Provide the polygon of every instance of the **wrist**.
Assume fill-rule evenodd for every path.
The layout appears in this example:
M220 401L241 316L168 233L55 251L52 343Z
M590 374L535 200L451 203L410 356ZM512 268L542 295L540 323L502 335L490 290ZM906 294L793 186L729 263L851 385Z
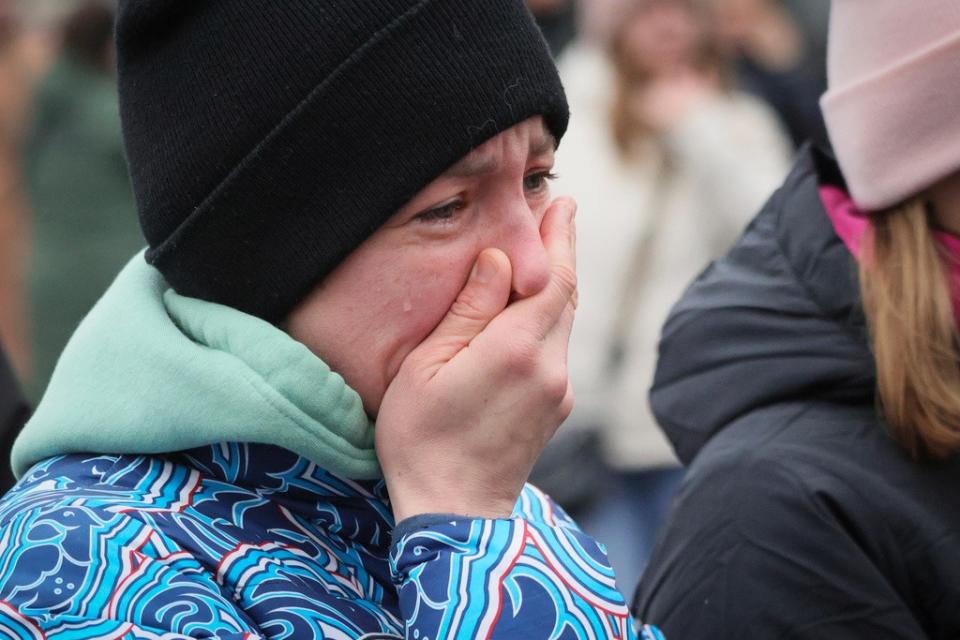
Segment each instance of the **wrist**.
M439 514L456 516L472 519L506 519L511 517L516 503L516 498L469 495L461 492L455 495L430 493L422 490L414 491L399 489L388 484L391 508L397 523L413 518Z
M471 519L508 519L513 515L514 503L507 504L469 505L437 501L428 501L420 503L396 505L391 503L396 523L413 518L421 517L436 514L448 515Z

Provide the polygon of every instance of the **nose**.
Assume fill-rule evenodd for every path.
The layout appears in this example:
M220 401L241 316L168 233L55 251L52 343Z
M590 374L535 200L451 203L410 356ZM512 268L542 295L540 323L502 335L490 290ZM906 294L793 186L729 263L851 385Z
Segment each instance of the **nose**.
M537 294L545 288L550 279L550 261L541 236L540 227L542 216L532 211L525 199L512 206L499 233L500 237L492 244L504 251L510 260L512 267L512 299L521 299Z

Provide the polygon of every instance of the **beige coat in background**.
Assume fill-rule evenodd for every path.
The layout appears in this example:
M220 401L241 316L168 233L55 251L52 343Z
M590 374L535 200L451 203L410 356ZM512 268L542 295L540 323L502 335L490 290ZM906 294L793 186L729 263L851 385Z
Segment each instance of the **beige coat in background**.
M577 403L568 428L601 427L605 456L613 467L627 471L676 466L676 459L648 409L647 392L652 382L661 325L685 288L707 264L727 250L788 172L790 149L775 117L765 105L742 93L732 93L709 101L693 112L638 161L625 164L617 153L608 122L613 84L612 69L602 52L583 43L573 45L558 62L571 106L571 125L558 153L556 194L573 194L580 204L577 220L580 301L570 347L570 372ZM625 359L615 374L609 365L618 323L624 336ZM673 170L662 169L662 158L669 155ZM637 303L624 303L625 296Z

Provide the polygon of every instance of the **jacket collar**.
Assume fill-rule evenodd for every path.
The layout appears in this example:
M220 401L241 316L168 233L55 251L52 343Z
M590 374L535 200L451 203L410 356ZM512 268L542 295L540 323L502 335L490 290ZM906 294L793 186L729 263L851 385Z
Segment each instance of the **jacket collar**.
M326 532L361 544L366 547L385 547L390 545L389 533L395 524L390 508L385 481L381 480L352 480L332 472L293 452L276 446L250 443L220 443L168 455L169 460L198 470L208 484L212 481L251 491L274 502Z

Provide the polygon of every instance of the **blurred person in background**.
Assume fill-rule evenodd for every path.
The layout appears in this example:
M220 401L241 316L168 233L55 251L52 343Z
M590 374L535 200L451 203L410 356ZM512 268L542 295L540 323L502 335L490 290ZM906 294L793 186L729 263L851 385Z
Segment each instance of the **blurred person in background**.
M581 492L599 501L579 515L584 527L607 545L612 562L625 584L638 580L665 510L681 477L676 459L647 407L647 391L652 381L659 330L676 298L710 259L722 255L787 171L790 147L772 112L762 102L731 88L725 58L711 32L703 10L694 2L683 0L639 0L625 14L606 52L580 40L559 61L571 105L571 127L558 157L558 189L576 195L581 206L578 227L580 299L570 350L570 374L577 391L577 402L565 433L588 433L599 426L603 459L613 470L604 484ZM587 473L573 473L569 463L559 469L538 467L537 481L550 486L585 482ZM585 458L585 448L572 456ZM575 462L582 472L587 462Z
M775 110L797 146L810 138L822 144L827 138L818 100L825 87L825 76L822 67L823 61L815 44L809 40L789 10L778 0L702 0L710 8L712 21L716 24L718 43L734 63L736 82L740 88L764 100Z
M561 56L564 50L575 38L577 34L577 4L575 0L526 0L527 6L530 10L548 43L552 54L555 58Z
M27 390L34 401L40 396L70 335L132 253L145 243L133 216L134 202L123 151L114 69L113 42L114 10L104 2L85 2L67 16L62 28L60 53L38 87L24 153L24 170L32 214L32 244L29 261L29 294L32 335L33 375Z
M784 6L788 9L802 31L805 39L808 53L816 69L825 82L826 76L826 63L827 39L829 20L830 0L782 0Z
M737 637L850 640L943 640L960 638L960 482L960 121L957 61L960 56L960 6L953 0L927 0L922 6L897 0L835 0L829 40L829 89L822 101L836 158L807 147L790 176L732 251L706 272L681 299L664 329L651 405L689 471L637 595L636 612L656 617L670 637L722 639Z
M6 346L13 367L21 377L29 374L29 356L26 302L25 269L25 250L28 232L20 166L21 133L31 88L38 64L34 39L27 34L20 22L15 4L10 0L0 0L0 343Z
M20 385L1 345L0 347L0 447L5 453L11 450L14 441L22 426L26 421L29 414L29 408L21 392ZM1 465L0 470L0 492L5 493L15 482L12 470L9 465Z

